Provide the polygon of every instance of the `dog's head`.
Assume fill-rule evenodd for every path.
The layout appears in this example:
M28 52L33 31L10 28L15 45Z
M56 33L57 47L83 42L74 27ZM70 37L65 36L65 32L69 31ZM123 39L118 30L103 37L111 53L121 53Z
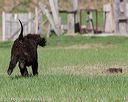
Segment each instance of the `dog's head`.
M42 46L42 47L46 45L46 39L44 38L40 38L40 41L39 39L38 45Z
M37 35L36 40L37 44L40 46L44 47L46 44L46 39L41 37L40 35Z
M37 46L39 45L40 46L44 47L46 44L46 39L41 37L40 35L34 34L28 34L28 35L24 37L24 39L34 41Z

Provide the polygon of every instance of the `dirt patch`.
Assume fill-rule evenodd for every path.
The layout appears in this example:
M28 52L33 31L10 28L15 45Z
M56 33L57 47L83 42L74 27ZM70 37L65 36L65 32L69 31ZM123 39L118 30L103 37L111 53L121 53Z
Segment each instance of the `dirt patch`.
M49 68L48 73L60 73L74 75L107 75L120 74L124 74L128 72L127 68L125 67L127 66L119 65L114 65L110 66L106 65L99 65L87 66L83 65L81 66L69 66L61 67L53 68ZM111 73L111 72L107 70L110 68L117 68L121 68L121 70L124 70L121 72L120 73L120 69L119 70L117 69L116 69L117 73L116 72ZM115 69L113 70L115 71Z
M81 45L83 44L80 44L76 45L67 46L63 47L59 46L55 47L58 48L71 49L83 49L96 48L114 48L115 46L116 45L108 44L85 44Z

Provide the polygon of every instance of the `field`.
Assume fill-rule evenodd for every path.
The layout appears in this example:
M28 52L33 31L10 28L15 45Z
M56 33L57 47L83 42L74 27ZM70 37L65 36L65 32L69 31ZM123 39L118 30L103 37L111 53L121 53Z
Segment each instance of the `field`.
M39 75L34 77L33 76L26 78L21 77L19 71L18 67L16 67L12 75L10 77L5 73L8 67L10 56L10 51L12 42L1 42L0 45L0 102L7 101L25 101L42 102L40 101L47 102L128 102L128 37L114 37L116 36L108 37L94 37L72 36L63 36L59 37L53 36L48 39L47 46L44 48L39 47L38 51L39 69ZM123 68L123 73L111 73L106 70L109 68ZM28 68L30 73L31 73L31 68Z

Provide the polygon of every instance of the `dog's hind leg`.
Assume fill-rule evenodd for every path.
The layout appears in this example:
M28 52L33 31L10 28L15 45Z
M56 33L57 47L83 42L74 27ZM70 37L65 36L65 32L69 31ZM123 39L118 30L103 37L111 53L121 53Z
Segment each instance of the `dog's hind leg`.
M7 71L8 75L11 75L13 71L13 70L16 65L18 61L18 58L14 56L15 57L12 57L10 62L9 67Z
M32 64L32 69L34 77L36 75L38 75L38 62L36 61Z
M26 66L25 67L24 63L19 63L19 67L21 75L25 77L29 76Z
M28 68L22 68L24 69L20 68L21 75L25 77L29 76L27 69Z

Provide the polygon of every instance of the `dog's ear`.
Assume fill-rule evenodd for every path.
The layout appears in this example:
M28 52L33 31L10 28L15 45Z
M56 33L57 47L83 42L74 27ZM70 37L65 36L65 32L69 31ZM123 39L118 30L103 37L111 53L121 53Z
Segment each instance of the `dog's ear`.
M23 39L23 27L22 22L18 19L20 23L21 27L21 31L19 36L18 39L21 40Z

